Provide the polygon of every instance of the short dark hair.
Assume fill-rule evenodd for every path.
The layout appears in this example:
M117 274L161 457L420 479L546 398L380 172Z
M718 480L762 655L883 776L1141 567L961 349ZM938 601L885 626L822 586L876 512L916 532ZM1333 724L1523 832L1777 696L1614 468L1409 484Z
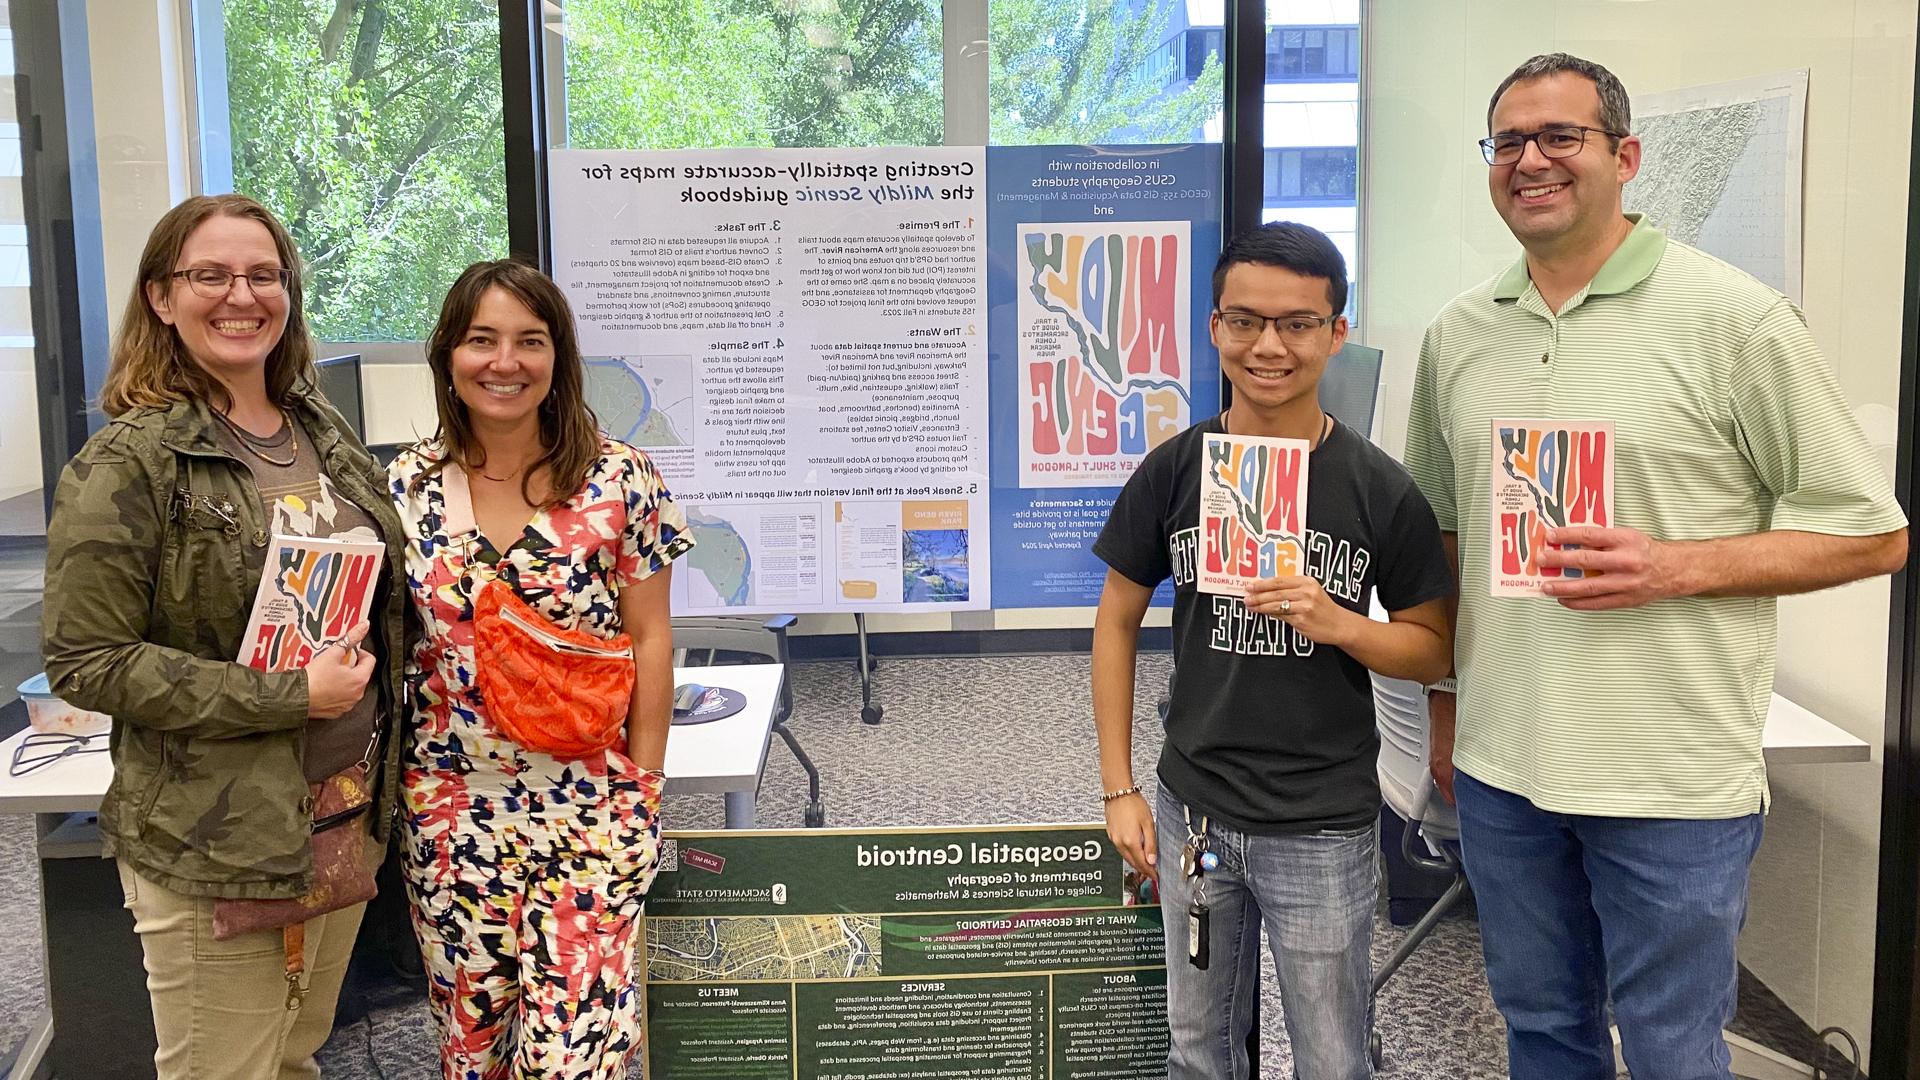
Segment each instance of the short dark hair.
M1278 267L1305 276L1325 279L1333 316L1344 315L1349 288L1346 264L1341 252L1323 232L1310 226L1292 222L1272 222L1245 231L1232 238L1220 256L1212 275L1213 306L1218 309L1228 271L1236 264L1254 264Z
M1570 73L1594 82L1600 101L1599 122L1608 131L1622 135L1631 134L1631 111L1629 95L1620 81L1608 68L1594 62L1564 53L1535 55L1520 65L1499 84L1489 101L1487 112L1488 135L1492 135L1493 114L1500 98L1512 85L1563 73ZM1617 150L1617 138L1610 141Z

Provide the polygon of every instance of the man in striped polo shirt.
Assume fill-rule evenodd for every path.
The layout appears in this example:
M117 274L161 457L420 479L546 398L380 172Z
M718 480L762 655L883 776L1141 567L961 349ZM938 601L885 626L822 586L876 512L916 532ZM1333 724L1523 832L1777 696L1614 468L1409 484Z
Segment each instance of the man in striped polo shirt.
M1489 984L1507 1022L1514 1080L1600 1080L1614 1075L1607 1021L1609 999L1635 1080L1689 1080L1732 1076L1722 1029L1735 1010L1736 944L1768 794L1760 744L1775 666L1775 597L1896 571L1906 559L1906 521L1837 383L1793 304L1755 280L1623 213L1621 192L1642 161L1624 88L1606 68L1562 53L1531 58L1494 91L1484 149L1492 202L1525 251L1511 269L1452 300L1429 327L1419 356L1405 460L1430 502L1462 573L1455 654L1461 699L1439 688L1431 695L1435 780L1460 808L1466 866L1479 903ZM1540 566L1592 573L1549 581L1543 597L1492 596L1494 419L1612 423L1614 449L1612 516L1605 525L1547 529Z

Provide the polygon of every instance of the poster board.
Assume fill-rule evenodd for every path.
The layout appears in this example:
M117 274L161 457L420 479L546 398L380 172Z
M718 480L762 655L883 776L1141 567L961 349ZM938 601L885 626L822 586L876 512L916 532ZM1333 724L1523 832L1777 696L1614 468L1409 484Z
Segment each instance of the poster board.
M548 157L554 275L573 304L587 366L587 396L609 433L647 451L687 510L696 545L673 582L675 614L959 611L1001 606L1084 606L1096 603L1105 571L1089 547L1120 488L1147 451L1219 407L1219 369L1206 329L1211 272L1220 247L1221 146L1193 145L620 151L553 150Z
M573 305L588 369L588 396L609 432L646 450L685 507L697 543L674 583L674 613L969 611L990 606L985 416L984 151L979 147L899 147L858 149L555 150L549 156L554 275Z
M1107 568L1089 550L1121 489L1148 451L1219 408L1219 361L1208 334L1212 273L1221 245L1221 147L1217 144L1178 145L993 147L988 150L988 278L995 592L1031 608L1097 604ZM1171 603L1171 584L1162 584L1155 602Z
M644 919L641 969L645 995L647 1076L677 1080L954 1080L984 1076L1015 1080L1131 1080L1165 1076L1167 1044L1163 934L1159 906L1128 904L1134 883L1099 825L927 829L681 832L667 834Z

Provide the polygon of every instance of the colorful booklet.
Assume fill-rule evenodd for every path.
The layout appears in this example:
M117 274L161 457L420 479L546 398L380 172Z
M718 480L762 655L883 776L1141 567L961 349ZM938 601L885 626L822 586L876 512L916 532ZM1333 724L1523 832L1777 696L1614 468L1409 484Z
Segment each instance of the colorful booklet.
M1586 421L1494 419L1492 425L1490 584L1493 596L1538 596L1547 580L1582 577L1583 572L1573 568L1543 567L1539 563L1548 528L1575 525L1610 527L1613 521L1614 429L1611 421Z
M1303 573L1310 443L1304 440L1218 434L1205 435L1200 507L1198 591L1242 596L1248 583L1256 579Z
M246 665L271 673L303 668L315 654L342 637L369 616L386 549L376 541L324 540L275 534L270 545L239 658Z

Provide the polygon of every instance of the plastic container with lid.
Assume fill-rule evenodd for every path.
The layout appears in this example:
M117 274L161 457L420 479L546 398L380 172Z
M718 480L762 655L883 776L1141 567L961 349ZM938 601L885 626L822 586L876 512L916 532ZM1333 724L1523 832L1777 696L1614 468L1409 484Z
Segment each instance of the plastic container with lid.
M108 731L112 719L106 714L75 708L52 693L47 675L42 673L30 678L16 688L27 708L30 727L40 732L76 735L87 735Z

